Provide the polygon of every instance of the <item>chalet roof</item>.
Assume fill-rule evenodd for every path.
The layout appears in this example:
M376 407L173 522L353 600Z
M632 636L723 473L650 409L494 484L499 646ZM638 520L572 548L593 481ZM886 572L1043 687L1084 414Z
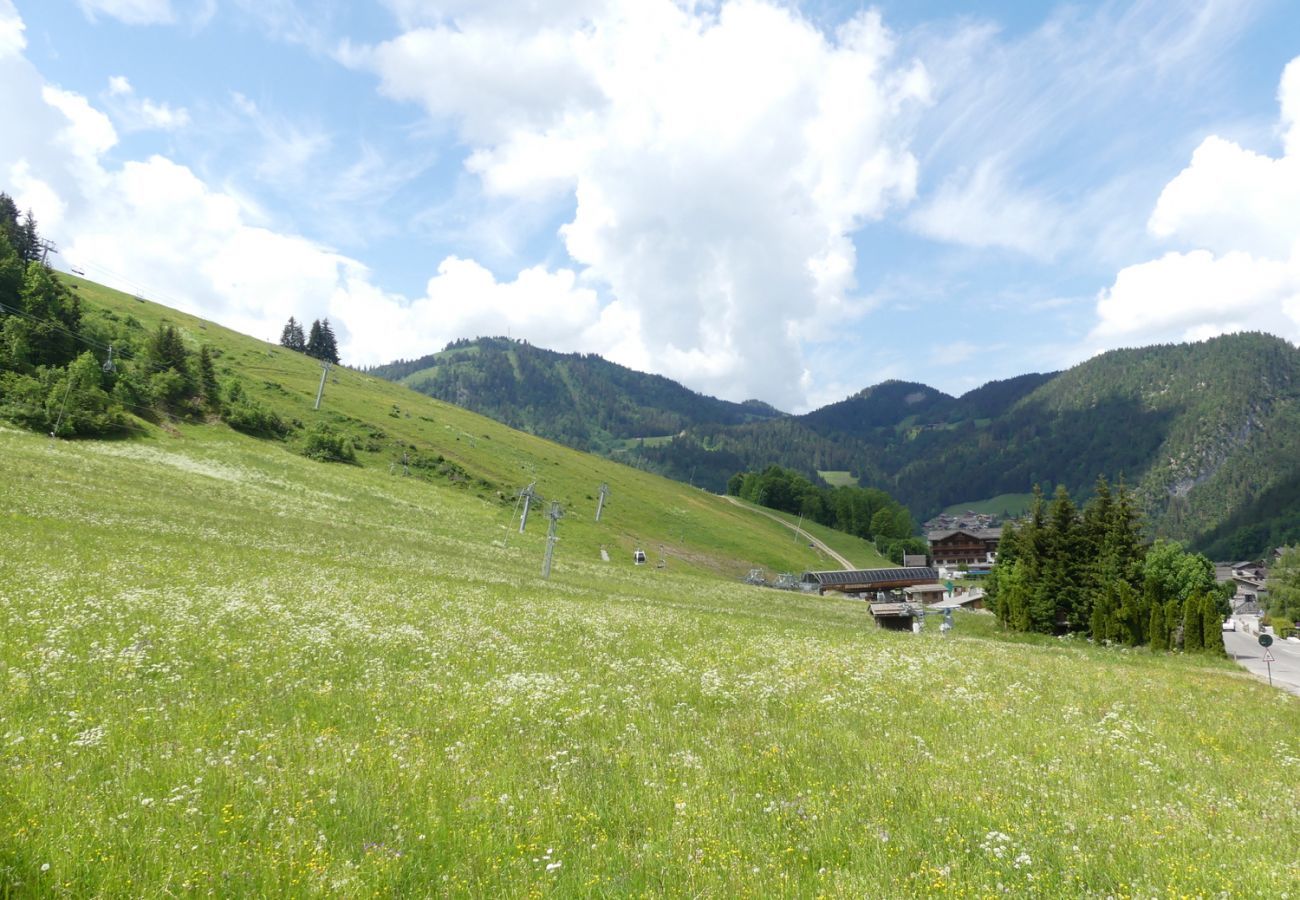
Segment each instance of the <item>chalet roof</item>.
M876 617L912 617L917 611L910 605L906 603L888 602L869 603L869 612Z
M942 600L930 607L937 610L952 609L958 609L975 602L984 598L983 592L970 592L972 593L963 594Z
M960 533L981 540L1000 539L1002 527L992 528L960 528L948 530L928 532L927 539L931 542L941 541Z
M904 593L909 594L944 593L947 589L941 584L936 583L932 584L915 585L904 588Z
M937 571L932 567L900 567L857 570L842 570L811 572L804 573L802 581L807 582L814 582L824 587L834 587L843 589L864 590L936 582L938 578Z

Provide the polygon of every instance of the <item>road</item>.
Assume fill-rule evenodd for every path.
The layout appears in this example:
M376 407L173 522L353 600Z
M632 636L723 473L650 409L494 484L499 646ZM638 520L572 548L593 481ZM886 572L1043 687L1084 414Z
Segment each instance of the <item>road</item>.
M822 552L835 560L846 570L853 570L857 568L844 557L832 549L823 542L796 525L788 522L776 515L743 503L733 496L727 495L722 495L728 501L744 509L762 514L801 535L811 544Z
M1300 644L1276 638L1270 649L1275 660L1271 665L1273 685L1300 696ZM1265 648L1259 645L1257 636L1244 631L1223 632L1225 648L1248 671L1262 679L1268 678L1268 667L1263 660Z

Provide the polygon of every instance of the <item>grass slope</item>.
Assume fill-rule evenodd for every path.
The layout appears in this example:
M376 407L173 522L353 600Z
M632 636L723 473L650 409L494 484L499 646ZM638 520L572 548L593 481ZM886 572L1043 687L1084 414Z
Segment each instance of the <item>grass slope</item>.
M396 394L345 371L326 391L334 411L369 417L378 402L386 434L456 452L469 471L499 481L533 467L570 493L607 478L616 492L603 522L564 520L553 579L537 578L542 528L500 544L508 508L484 491L389 475L383 449L358 466L325 465L215 426L181 426L128 441L67 443L0 428L0 532L0 896L339 895L1045 896L1272 895L1300 874L1290 847L1300 838L1300 702L1239 674L1228 662L1113 651L1065 641L1000 642L985 616L961 619L953 636L882 633L869 627L863 604L755 589L715 576L731 559L801 552L783 527L706 495L538 442L431 403L387 421ZM228 365L261 357L295 409L314 391L313 365L206 326ZM677 525L693 555L662 570L598 561L598 544L669 537Z
M888 567L894 565L888 558L878 552L873 542L804 519L789 513L760 506L739 498L732 498L732 502L764 514L776 517L801 528L853 563L856 568ZM819 555L819 570L840 568L834 560ZM786 540L795 540L794 532L787 530Z
M386 474L408 451L430 461L441 456L468 474L461 490L476 496L484 507L485 532L465 536L473 540L514 540L508 522L518 489L533 481L545 500L559 500L567 514L560 527L563 542L556 558L597 559L601 546L626 559L638 545L657 552L661 545L670 563L740 578L755 564L793 572L821 566L817 553L788 542L785 529L761 516L745 514L723 500L685 485L525 434L458 407L431 399L394 383L345 368L333 368L320 412L311 410L322 374L319 364L301 354L258 341L200 319L69 276L92 315L132 316L151 332L164 319L177 327L193 349L206 342L218 351L218 376L242 378L248 393L288 418L297 418L305 427L321 421L349 433L366 452L360 453L361 468ZM217 427L171 429L181 443L244 438ZM602 523L594 523L597 493L602 482L611 488ZM545 532L544 505L529 528ZM151 439L166 440L165 432L148 426ZM292 453L292 447L271 442L267 445Z
M1014 518L1024 514L1028 509L1033 497L1032 493L1013 493L1011 494L1002 494L983 500L952 504L942 511L947 514L958 515L968 512L984 513L1004 518Z

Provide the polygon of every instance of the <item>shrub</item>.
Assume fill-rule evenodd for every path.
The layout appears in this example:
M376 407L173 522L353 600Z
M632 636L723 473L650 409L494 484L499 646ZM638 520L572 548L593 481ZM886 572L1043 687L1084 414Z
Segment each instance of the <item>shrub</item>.
M351 440L346 436L327 425L319 424L309 431L305 439L302 454L310 458L325 461L347 462L351 463L356 461L355 449Z

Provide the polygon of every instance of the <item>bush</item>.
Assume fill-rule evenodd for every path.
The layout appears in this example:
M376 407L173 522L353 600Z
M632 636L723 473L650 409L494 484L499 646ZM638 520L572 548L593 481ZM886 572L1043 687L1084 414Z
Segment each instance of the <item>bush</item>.
M352 463L356 461L355 449L351 440L346 436L327 425L321 424L314 427L306 436L302 452L307 457L323 461L331 461Z
M231 428L249 435L284 439L291 431L291 427L272 410L253 400L244 399L236 403L226 405L223 410L222 417Z

